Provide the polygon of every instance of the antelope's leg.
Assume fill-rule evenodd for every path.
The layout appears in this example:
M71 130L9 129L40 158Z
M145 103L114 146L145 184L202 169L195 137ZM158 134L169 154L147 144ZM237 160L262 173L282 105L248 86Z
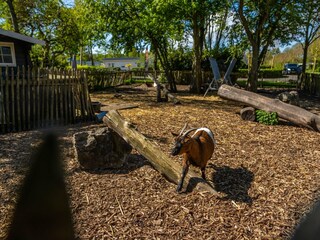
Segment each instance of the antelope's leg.
M184 179L189 169L189 162L188 160L184 160L183 163L183 165L181 177L178 183L176 191L179 192L181 191L183 185Z
M205 169L205 167L203 167L204 168L201 168L202 177L205 181L206 180Z

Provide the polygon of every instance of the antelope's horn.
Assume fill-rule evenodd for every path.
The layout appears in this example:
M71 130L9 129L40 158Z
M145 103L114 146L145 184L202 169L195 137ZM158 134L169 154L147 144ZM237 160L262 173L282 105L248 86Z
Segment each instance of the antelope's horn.
M187 130L182 136L182 138L185 138L189 133L198 129L199 128L194 128Z
M181 136L186 128L188 124L189 123L185 123L184 127L183 127L178 136Z

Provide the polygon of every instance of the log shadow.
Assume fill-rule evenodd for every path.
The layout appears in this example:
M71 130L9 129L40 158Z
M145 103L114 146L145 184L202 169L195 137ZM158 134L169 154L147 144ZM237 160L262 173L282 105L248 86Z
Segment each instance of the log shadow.
M170 140L166 137L159 137L148 134L145 134L145 138L146 137L149 139L161 142L162 143L168 143L169 141Z
M232 200L238 202L243 202L252 205L253 199L248 195L248 191L254 178L254 174L246 168L242 166L238 168L230 168L229 166L225 166L219 167L213 164L213 167L216 171L212 175L212 179L215 189L219 192L225 193L227 195L221 198L223 200Z
M146 165L150 165L150 164L146 158L139 154L132 153L127 156L127 160L124 163L122 167L118 168L98 168L89 170L87 169L82 169L79 167L73 171L77 172L82 172L84 171L91 174L102 174L100 175L109 174L127 174L140 168Z
M202 182L207 183L207 182L200 177L193 177L189 179L188 184L185 189L184 193L189 193L194 192L192 191L196 188L197 184Z

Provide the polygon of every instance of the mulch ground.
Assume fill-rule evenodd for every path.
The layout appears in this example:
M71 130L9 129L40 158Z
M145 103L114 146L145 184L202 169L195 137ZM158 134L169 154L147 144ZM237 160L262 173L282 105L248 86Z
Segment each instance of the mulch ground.
M320 197L320 166L319 133L282 121L276 126L267 126L259 123L242 121L237 113L242 106L236 103L224 100L212 93L206 98L189 94L185 91L179 93L182 104L177 106L170 103L156 103L155 90L142 86L122 87L115 90L92 94L92 100L107 104L122 103L139 104L138 108L119 111L122 116L135 125L140 132L150 139L169 156L173 141L171 131L178 132L187 121L190 127L208 127L214 132L218 145L207 168L207 176L218 192L220 196L213 196L208 193L196 191L179 194L175 192L176 185L167 181L164 177L151 167L147 160L134 150L123 168L116 170L102 170L91 172L82 171L76 159L72 141L73 136L76 132L101 128L103 124L69 126L55 129L60 136L66 170L66 180L74 222L74 227L77 239L289 239L299 221ZM17 197L17 191L30 163L30 155L44 133L40 131L0 135L0 239L5 238ZM316 101L308 101L302 99L309 109L317 113L319 109ZM181 157L174 157L174 161L181 161Z

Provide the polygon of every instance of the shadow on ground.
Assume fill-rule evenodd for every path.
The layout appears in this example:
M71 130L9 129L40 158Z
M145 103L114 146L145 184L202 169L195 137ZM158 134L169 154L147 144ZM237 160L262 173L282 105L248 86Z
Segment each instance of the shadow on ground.
M185 193L189 193L193 192L197 185L202 182L206 182L206 181L199 177L193 177L189 179L188 184L186 187L184 194Z
M91 174L99 174L103 175L104 174L127 174L140 168L146 165L150 165L146 158L139 154L130 154L122 167L117 169L105 168L100 168L89 170L85 170L80 168L75 169L75 172L80 172L84 171Z
M221 198L224 200L232 200L238 202L243 202L251 205L253 200L248 194L248 191L254 178L254 174L250 171L244 167L235 168L231 168L227 166L220 167L213 165L215 171L212 175L212 179L215 189L219 192L226 194L227 195Z

